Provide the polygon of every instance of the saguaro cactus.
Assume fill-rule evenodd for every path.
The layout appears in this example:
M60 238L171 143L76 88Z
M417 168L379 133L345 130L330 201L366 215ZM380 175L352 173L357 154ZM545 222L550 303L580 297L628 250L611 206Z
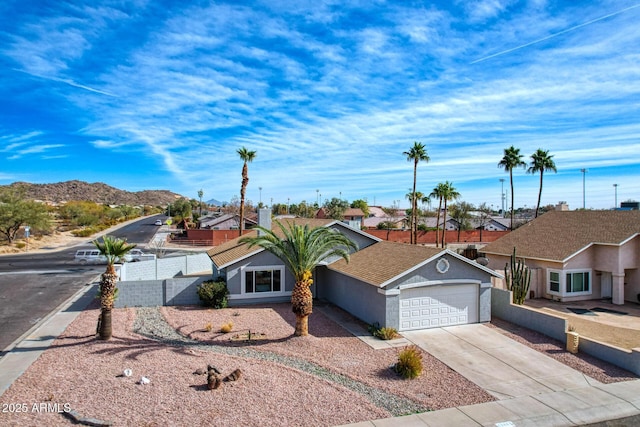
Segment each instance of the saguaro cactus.
M516 254L516 248L514 247L511 257L510 264L505 264L505 272L507 287L509 291L512 291L513 297L513 303L520 305L524 304L525 299L530 287L531 273L530 269L527 267L522 259L517 259Z

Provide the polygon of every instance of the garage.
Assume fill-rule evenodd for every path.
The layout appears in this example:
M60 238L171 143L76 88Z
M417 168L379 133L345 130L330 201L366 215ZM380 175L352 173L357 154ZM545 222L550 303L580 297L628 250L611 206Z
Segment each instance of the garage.
M458 325L478 322L479 288L478 284L458 284L454 285L416 287L400 290L400 331L404 331L440 327Z

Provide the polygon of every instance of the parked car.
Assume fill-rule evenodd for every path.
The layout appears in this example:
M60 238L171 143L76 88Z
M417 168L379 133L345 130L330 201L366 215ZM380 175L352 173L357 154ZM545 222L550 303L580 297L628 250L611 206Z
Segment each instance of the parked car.
M130 251L124 256L124 261L130 262L134 262L146 260L155 259L156 255L155 254L151 254L145 253L140 249L135 248Z
M162 220L158 219L157 219L154 224L157 226L162 226L163 224Z
M101 255L99 250L93 249L89 249L87 250L77 250L75 254L75 261L82 264L93 263L107 263L107 258Z

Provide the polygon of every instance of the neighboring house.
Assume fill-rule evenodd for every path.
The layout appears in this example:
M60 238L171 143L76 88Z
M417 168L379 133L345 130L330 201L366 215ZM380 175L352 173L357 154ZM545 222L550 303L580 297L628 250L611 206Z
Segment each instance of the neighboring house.
M239 214L224 214L219 216L211 217L203 217L199 222L199 228L202 229L225 230L237 230L239 227ZM251 228L256 225L256 221L250 218L245 217L245 229Z
M536 274L537 280L532 281L531 288L535 296L567 302L596 299L612 299L613 304L622 304L626 301L640 302L640 211L552 211L544 214L483 248L489 260L488 267L503 270L515 246L517 256L525 259L526 263Z
M301 225L330 227L346 235L358 244L358 249L347 263L340 258L329 260L316 268L312 290L314 297L326 300L344 309L367 323L378 323L382 326L393 327L400 331L489 321L491 314L490 290L492 277L503 277L495 272L448 250L383 241L337 220L296 218L284 219L283 224L292 221ZM277 257L259 247L249 248L235 239L208 252L214 265L214 275L226 276L230 304L277 302L289 301L295 280ZM269 225L276 233L280 228ZM260 223L267 227L260 214Z
M483 220L478 218L470 218L468 221L472 229L478 230L482 228L483 230L488 231L508 231L510 219L506 219L506 224L502 222L503 218L495 218L491 217ZM457 220L448 218L447 223L447 230L457 230L459 227L459 223Z
M359 229L363 227L364 221L364 212L359 208L347 208L344 213L342 222L347 224L354 228ZM320 208L317 212L315 217L318 219L327 219L328 217L324 209L325 208Z

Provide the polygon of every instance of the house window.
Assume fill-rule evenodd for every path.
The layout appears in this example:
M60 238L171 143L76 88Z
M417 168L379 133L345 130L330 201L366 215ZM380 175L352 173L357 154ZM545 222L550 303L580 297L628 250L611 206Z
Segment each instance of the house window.
M573 272L566 274L566 293L580 293L589 292L589 272Z
M550 291L553 292L559 293L560 291L560 275L558 272L552 271L549 278Z
M277 268L270 269L269 268L259 269L247 269L244 273L244 289L245 293L256 293L279 292L283 292L282 276L283 278L283 269Z
M570 296L587 295L591 294L590 271L578 270L549 270L548 273L547 290L549 294L561 296Z

